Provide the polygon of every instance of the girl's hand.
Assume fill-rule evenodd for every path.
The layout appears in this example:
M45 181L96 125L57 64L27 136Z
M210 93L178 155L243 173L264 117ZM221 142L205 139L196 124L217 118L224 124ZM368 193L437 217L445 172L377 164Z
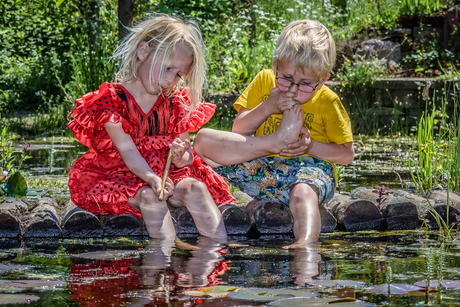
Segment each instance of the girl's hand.
M156 195L159 196L161 192L162 178L154 174L155 175L151 176L149 181L148 182L150 186ZM163 201L164 200L165 201L173 194L174 190L174 185L172 180L168 177L165 184Z
M172 158L171 162L177 167L181 167L185 166L182 162L183 157L186 152L189 152L189 154L192 154L190 148L191 147L190 142L188 139L182 140L180 138L176 138L170 146L169 146L171 150L172 154Z
M312 146L313 146L312 141L310 137L310 132L308 129L302 128L300 132L301 134L301 138L299 141L289 144L288 144L287 148L282 149L280 153L281 156L292 157L299 156L308 153Z

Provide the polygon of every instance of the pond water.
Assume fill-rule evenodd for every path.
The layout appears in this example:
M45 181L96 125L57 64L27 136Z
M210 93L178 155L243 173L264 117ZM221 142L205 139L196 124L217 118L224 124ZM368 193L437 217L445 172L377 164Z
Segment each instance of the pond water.
M396 288L406 289L413 283L441 278L445 280L460 280L460 248L456 240L441 248L441 237L435 232L422 229L413 231L340 233L322 234L318 243L306 249L289 251L280 248L293 240L288 236L263 236L257 239L234 237L229 239L245 246L223 244L200 237L184 237L182 241L201 248L196 250L174 247L171 242L148 240L144 238L119 238L40 241L30 239L24 242L0 238L0 304L6 302L5 294L32 295L27 306L269 306L270 302L259 302L228 297L215 297L203 295L204 289L196 296L191 290L214 286L230 286L230 290L237 288L252 288L267 289L267 294L274 289L288 289L296 291L284 296L280 294L275 299L301 294L308 290L322 297L352 297L369 303L360 306L460 306L460 285L452 283L453 288L427 295L425 290L396 295ZM408 153L416 149L415 140L408 138L384 140L376 138L360 138L355 142L356 158L352 164L340 169L340 190L347 192L359 186L384 185L395 189L412 187L409 170L407 166ZM60 144L31 146L29 154L35 158L26 161L28 176L49 176L66 177L69 165L87 149L83 146ZM388 275L392 284L391 297L386 290L375 294L371 289L388 282ZM48 281L41 284L31 284L30 280ZM330 280L334 280L340 284L330 288ZM453 230L454 237L459 238L457 231ZM259 293L256 297L265 297Z
M427 272L431 272L431 280L438 278L438 273L444 279L454 280L459 279L460 251L458 243L449 244L442 253L436 233L421 231L400 231L396 232L361 232L352 234L338 233L321 235L320 243L307 249L286 251L280 248L292 239L285 237L262 237L256 240L233 238L249 246L231 247L203 238L187 238L183 240L201 248L191 251L172 247L168 242L124 239L88 240L67 240L59 242L25 242L23 248L15 247L2 240L4 247L0 252L0 304L2 294L24 294L38 296L38 300L30 302L27 306L260 306L268 303L238 300L227 297L218 298L191 295L190 290L219 285L237 288L292 289L299 293L303 290L313 291L323 297L351 297L368 302L370 306L423 306L428 302L430 306L458 306L460 302L460 289L449 289L425 297L425 290L402 295L375 294L370 291L378 285L387 283L388 272L391 267L391 284L411 284L428 279ZM8 280L41 280L56 281L54 286L46 286L47 282L32 289L26 284L13 287L2 284ZM324 281L337 280L343 282L344 286L329 287ZM314 283L323 283L322 287Z

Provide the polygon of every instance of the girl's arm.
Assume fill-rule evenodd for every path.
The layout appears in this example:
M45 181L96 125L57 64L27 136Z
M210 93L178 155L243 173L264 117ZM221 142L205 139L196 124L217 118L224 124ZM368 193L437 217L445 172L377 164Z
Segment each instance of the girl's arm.
M170 146L172 153L172 162L177 168L181 168L192 164L194 159L193 153L191 149L190 139L188 131L180 134L178 139L177 137Z
M118 150L123 161L131 172L147 183L158 196L160 194L162 179L157 175L153 171L143 157L142 157L130 136L124 132L121 123L116 123L106 122L104 127L112 141ZM171 180L168 178L164 191L165 199L172 195L174 186Z

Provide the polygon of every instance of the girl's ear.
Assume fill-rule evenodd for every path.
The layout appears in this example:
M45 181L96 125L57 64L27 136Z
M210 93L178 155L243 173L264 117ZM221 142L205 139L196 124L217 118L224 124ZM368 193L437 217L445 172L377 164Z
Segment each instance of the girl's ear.
M137 56L140 61L143 62L147 60L150 50L150 48L147 42L143 41L139 44L139 45L137 49Z

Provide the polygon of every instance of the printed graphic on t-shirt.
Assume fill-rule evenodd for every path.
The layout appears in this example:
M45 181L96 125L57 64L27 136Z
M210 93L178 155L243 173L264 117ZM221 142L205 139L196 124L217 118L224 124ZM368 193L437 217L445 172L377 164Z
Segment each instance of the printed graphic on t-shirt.
M265 101L269 96L270 95L266 94L262 97L262 101Z
M270 116L263 124L263 131L264 135L268 135L274 132L278 127L280 125L281 119L280 117Z
M304 120L303 127L304 127L311 130L312 128L312 123L314 119L314 114L312 113L307 113L305 114L304 115Z

